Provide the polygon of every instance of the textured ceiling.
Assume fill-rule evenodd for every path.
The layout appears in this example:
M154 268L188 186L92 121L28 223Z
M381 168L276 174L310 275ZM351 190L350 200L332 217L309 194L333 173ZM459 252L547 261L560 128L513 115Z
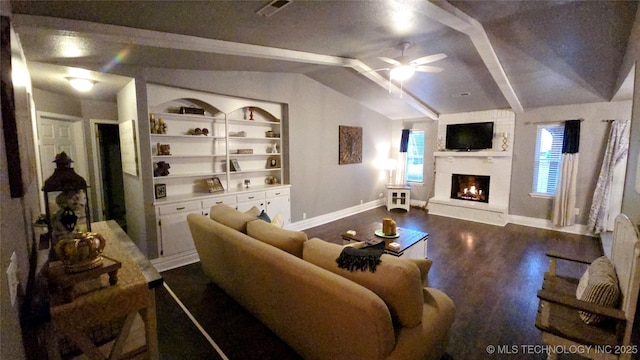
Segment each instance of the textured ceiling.
M263 1L140 1L136 2L74 1L11 1L15 26L29 61L39 63L31 66L34 86L63 93L62 84L53 85L54 67L43 64L85 68L97 72L96 76L125 73L125 68L148 67L202 70L284 72L304 74L394 119L425 116L424 108L439 114L512 107L515 103L525 109L543 106L608 101L621 91L617 99L631 97L629 85L619 88L630 69L623 68L623 61L638 9L637 1L437 1L294 1L269 18L254 13L269 2ZM388 67L378 56L395 58L401 55L400 42L412 42L405 55L409 58L444 52L448 57L433 64L445 69L439 73L420 73L402 84L407 95L402 98L384 89L384 78L388 78L388 71L379 71L383 81L375 81L359 72L365 68L326 63L324 56L343 58L346 63L354 58L369 69ZM76 46L76 54L62 52L70 43ZM394 22L398 14L408 14L398 25ZM117 66L112 60L119 54ZM473 27L475 20L482 26Z

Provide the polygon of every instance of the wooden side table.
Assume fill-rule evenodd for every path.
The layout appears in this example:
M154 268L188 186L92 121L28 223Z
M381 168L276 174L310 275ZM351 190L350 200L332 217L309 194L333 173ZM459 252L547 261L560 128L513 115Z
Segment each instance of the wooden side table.
M397 208L405 209L407 212L410 211L410 192L411 188L407 185L386 185L387 192L386 201L386 206L388 211L392 209Z
M101 278L107 285L81 295L68 297L68 291L62 291L64 286L54 288L50 294L50 323L45 325L47 351L50 359L60 359L69 355L74 355L78 349L87 359L119 359L143 357L149 359L159 359L156 327L155 296L154 288L162 284L162 278L121 228L113 221L92 223L92 231L99 233L108 241L103 254L121 263L116 280L104 273Z

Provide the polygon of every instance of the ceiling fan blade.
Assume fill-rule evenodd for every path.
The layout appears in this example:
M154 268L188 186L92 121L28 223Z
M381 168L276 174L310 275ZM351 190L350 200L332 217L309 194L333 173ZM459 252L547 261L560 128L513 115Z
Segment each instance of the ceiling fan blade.
M427 72L439 72L443 71L443 68L439 67L431 66L416 66L414 67L416 71Z
M361 74L370 72L374 72L390 70L390 68L377 68L379 69L374 69L366 71L360 72L358 73Z
M417 65L421 65L437 61L443 59L447 57L447 55L443 53L439 53L439 54L430 55L415 59L410 62L410 64Z
M379 57L379 59L388 63L394 65L398 66L402 64L398 61L394 59L386 57Z

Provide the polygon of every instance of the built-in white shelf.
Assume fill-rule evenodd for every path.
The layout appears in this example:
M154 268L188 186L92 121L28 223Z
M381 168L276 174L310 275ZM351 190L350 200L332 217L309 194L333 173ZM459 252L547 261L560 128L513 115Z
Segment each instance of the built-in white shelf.
M225 138L224 136L220 136L190 135L185 134L185 135L160 134L150 134L151 138L187 138L197 140L224 140Z
M179 154L175 155L154 155L151 157L155 160L177 158L209 158L222 157L226 157L226 154L217 154L219 155L211 154Z
M229 124L230 123L239 123L245 125L280 125L280 122L274 121L255 120L235 119L228 119Z
M175 174L177 175L170 174L166 176L154 176L154 180L170 179L187 178L194 178L214 176L223 176L227 174L224 172L203 172L201 173L189 173Z
M249 173L262 172L279 171L282 169L280 168L271 168L267 169L252 169L236 171L232 171L228 172L232 175L235 174Z

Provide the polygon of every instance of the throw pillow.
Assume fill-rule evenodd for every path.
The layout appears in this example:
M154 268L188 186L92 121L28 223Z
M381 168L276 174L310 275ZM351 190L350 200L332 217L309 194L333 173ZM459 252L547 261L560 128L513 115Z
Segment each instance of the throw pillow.
M409 329L421 323L424 303L423 290L419 270L414 262L387 254L381 255L381 261L375 273L367 271L358 271L352 272L348 270L339 268L336 260L344 247L339 245L327 242L316 238L304 242L303 259L311 263L348 279L369 289L379 296L386 304L394 321Z
M589 266L581 278L576 291L576 298L580 300L608 307L613 307L617 305L620 296L620 292L617 278L614 267L608 257L602 256L593 261ZM579 311L580 318L586 323L593 325L603 321L604 317L589 312Z
M271 220L271 224L275 226L280 228L284 227L284 219L282 215L283 214L277 213Z
M252 237L258 240L278 248L300 258L302 257L303 245L306 240L307 242L307 235L301 231L295 231L279 228L259 219L247 223L247 234Z
M263 210L262 210L258 216L257 217L257 218L262 220L268 223L271 223L271 220L267 213Z
M246 234L247 232L247 223L250 221L255 220L255 216L250 215L239 211L229 206L224 204L219 204L221 205L216 205L211 208L209 217L213 220L224 225Z
M427 279L428 281L428 273L432 265L432 260L428 259L417 259L410 258L412 259L408 259L417 265L420 272L421 281L423 286L428 286Z

